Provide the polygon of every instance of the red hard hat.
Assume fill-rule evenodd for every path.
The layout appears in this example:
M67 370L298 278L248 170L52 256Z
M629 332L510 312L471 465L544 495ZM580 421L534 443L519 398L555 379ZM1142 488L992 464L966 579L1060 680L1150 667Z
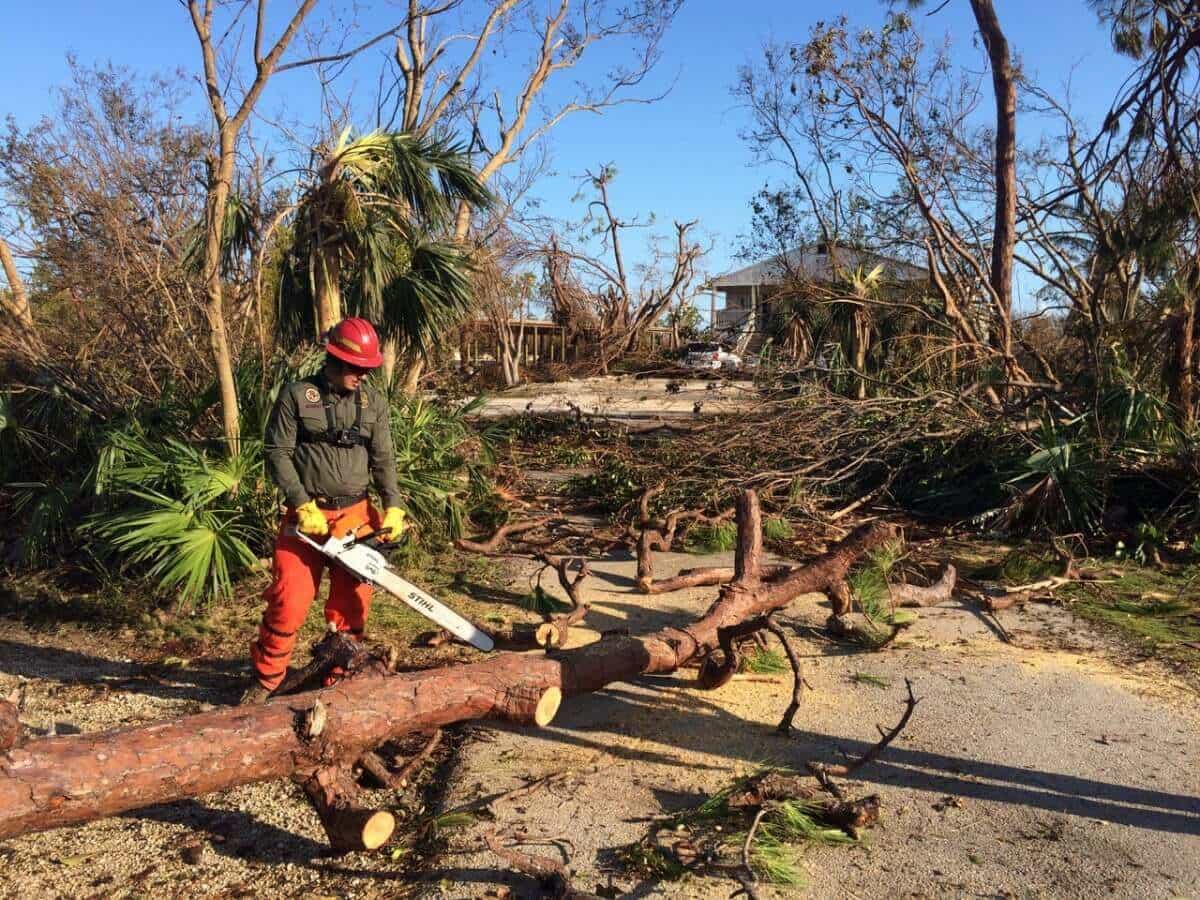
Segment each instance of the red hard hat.
M383 362L379 339L375 329L368 320L361 318L346 318L330 329L325 347L326 351L338 359L357 367L370 369L380 366Z

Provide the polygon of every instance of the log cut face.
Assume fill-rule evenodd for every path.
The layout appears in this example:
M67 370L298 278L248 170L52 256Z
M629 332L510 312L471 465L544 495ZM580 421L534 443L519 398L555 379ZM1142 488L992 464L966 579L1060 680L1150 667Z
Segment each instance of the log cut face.
M411 673L348 678L324 690L278 698L260 706L223 709L160 723L99 733L37 740L0 754L0 837L79 823L143 807L224 790L240 784L290 777L302 782L323 767L349 764L390 738L468 720L498 718L526 724L547 724L562 697L590 692L644 673L667 673L719 646L718 630L783 607L800 595L827 590L842 581L857 556L891 538L895 532L884 524L857 531L828 554L774 582L760 582L761 541L747 533L760 525L757 497L748 490L739 503L738 580L727 586L701 619L685 627L669 627L646 637L613 636L581 648L543 655L501 654L480 662ZM305 719L319 701L325 724L313 738Z

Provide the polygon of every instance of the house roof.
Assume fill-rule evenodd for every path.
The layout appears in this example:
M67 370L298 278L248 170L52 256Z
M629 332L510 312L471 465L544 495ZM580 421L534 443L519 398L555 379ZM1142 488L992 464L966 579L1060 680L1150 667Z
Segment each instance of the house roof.
M714 278L704 285L704 289L715 290L779 283L786 274L802 275L816 281L831 280L832 272L829 256L822 244L798 248ZM880 264L884 267L883 276L891 281L926 281L930 275L927 269L869 251L839 247L837 251L840 265L851 270L861 267L869 270Z

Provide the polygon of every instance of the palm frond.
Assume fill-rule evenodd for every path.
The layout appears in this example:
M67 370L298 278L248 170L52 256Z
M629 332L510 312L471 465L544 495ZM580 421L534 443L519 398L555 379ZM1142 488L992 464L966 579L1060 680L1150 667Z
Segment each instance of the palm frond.
M93 521L95 535L107 543L126 565L146 565L145 575L157 581L163 590L177 589L184 601L189 603L204 597L230 595L234 574L256 564L257 557L248 544L256 536L253 528L240 521L236 509L201 509L157 491L149 490L130 490L128 496L143 501L140 507L96 517Z
M393 280L383 292L381 306L376 310L365 309L361 311L378 324L385 338L394 338L409 342L422 351L428 350L434 340L447 329L461 322L472 308L474 297L471 284L472 263L469 256L454 244L427 241L411 247L410 266L407 272Z

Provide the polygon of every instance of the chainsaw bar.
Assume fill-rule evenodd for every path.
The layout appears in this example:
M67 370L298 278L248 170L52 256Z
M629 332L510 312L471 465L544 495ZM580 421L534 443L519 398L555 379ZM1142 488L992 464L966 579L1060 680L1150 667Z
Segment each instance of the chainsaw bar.
M375 549L357 541L353 533L340 538L331 536L323 545L296 529L296 536L362 580L382 588L399 599L411 608L461 640L487 653L494 648L493 638L489 635L420 588L401 577L391 570L385 557Z

